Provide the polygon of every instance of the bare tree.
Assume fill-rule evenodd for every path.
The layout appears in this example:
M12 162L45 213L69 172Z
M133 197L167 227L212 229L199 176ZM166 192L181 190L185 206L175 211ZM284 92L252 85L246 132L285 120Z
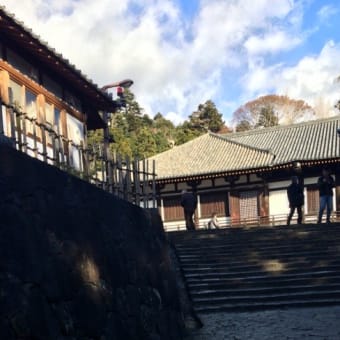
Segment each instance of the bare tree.
M242 123L242 127L247 121L252 129L253 128L261 126L261 115L264 111L272 111L273 115L277 119L277 123L285 125L301 121L306 118L311 119L314 115L314 109L302 100L298 100L287 97L289 96L271 95L265 95L267 96L262 96L254 100L248 102L237 109L233 114L233 121L236 126Z

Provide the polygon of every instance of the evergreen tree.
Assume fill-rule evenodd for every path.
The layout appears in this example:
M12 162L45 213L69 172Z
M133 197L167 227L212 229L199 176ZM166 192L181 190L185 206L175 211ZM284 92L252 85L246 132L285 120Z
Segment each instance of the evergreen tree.
M340 111L340 100L338 100L338 101L335 105L334 107L339 111Z
M142 127L135 135L133 138L133 157L140 159L148 158L149 157L155 154L157 150L156 143L154 136L151 130L146 127Z
M109 124L110 143L110 150L124 157L132 158L136 157L140 159L151 156L164 151L175 145L179 145L191 140L205 133L210 130L214 132L223 131L228 131L222 119L222 115L217 110L215 105L211 100L199 105L197 111L193 112L183 124L176 126L169 120L164 117L161 113L157 113L153 119L148 115L142 112L143 110L135 99L134 95L130 90L125 90L124 95L124 99L125 105L111 116ZM102 143L103 139L103 132L99 130L94 132L89 133L89 144L94 145L98 145Z
M211 131L216 133L223 128L224 122L222 118L222 114L220 114L215 105L210 99L203 104L199 104L197 111L193 112L189 117L189 122L192 128L199 130L202 132Z
M247 131L252 129L252 127L249 121L247 120L241 120L236 126L236 132L240 132Z
M255 128L262 127L270 127L278 125L278 118L274 111L273 107L271 106L264 106L266 107L262 107L259 114L258 121L255 126Z

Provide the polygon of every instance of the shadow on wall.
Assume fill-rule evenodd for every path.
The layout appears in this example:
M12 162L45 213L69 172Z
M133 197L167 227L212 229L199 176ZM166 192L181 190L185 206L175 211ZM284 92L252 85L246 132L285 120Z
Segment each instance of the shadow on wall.
M148 212L121 200L61 171L22 154L4 145L0 145L0 330L3 339L60 339L73 338L126 340L133 339L183 339L183 323L175 276L160 219L156 217L151 218Z

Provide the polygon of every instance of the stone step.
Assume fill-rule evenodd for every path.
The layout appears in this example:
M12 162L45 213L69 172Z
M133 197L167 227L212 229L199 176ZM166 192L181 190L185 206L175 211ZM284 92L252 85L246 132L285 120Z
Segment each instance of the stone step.
M264 240L269 239L273 241L285 238L320 237L327 237L330 233L337 236L340 232L340 224L333 224L329 226L324 225L313 227L308 226L291 228L283 227L274 227L266 229L257 228L251 229L244 229L240 228L208 231L201 230L193 232L174 232L168 233L168 238L172 241L179 245L190 243L197 244L203 241L209 241L213 242L222 239L225 241L238 241L240 242L244 239L249 239L250 237L255 240Z
M214 231L198 231L191 233L178 233L168 237L175 242L176 250L195 309L198 313L225 311L247 311L263 309L314 306L340 304L340 225L330 226L301 226L290 227L218 230Z
M285 269L288 266L297 265L301 265L308 266L313 265L317 263L325 263L329 264L331 263L334 265L340 262L340 255L335 257L331 257L329 252L320 253L314 252L316 253L308 257L308 254L286 254L278 256L269 256L265 258L262 257L257 259L239 258L236 260L231 260L226 262L225 258L219 258L203 261L194 261L192 262L182 261L182 268L186 273L197 272L215 271L221 269L219 268L232 270L234 268L251 268L259 266L262 262L262 269L264 263L268 263L271 261L281 262L285 264Z
M323 291L340 290L340 282L336 282L319 285L312 284L308 285L303 284L297 285L281 286L253 288L254 287L249 288L235 289L232 288L228 289L200 289L199 291L191 290L190 297L195 301L203 298L207 299L219 297L249 296L262 295L266 294L271 295L285 293L293 293L311 291L309 290L318 291Z
M207 273L203 275L201 273L195 274L186 274L185 272L185 277L188 283L191 283L197 281L217 280L226 279L236 279L261 278L271 278L276 275L282 278L295 276L296 277L307 275L326 275L332 273L340 273L340 266L321 266L323 265L312 268L309 268L304 271L301 270L301 268L290 270L282 272L278 271L248 271L238 271L212 272Z
M325 291L313 290L302 292L295 292L287 293L285 292L272 294L254 295L231 296L227 296L217 297L217 296L205 298L199 298L193 299L193 303L195 307L204 306L209 306L227 304L238 304L243 303L247 304L260 303L265 303L278 301L280 302L284 301L305 300L311 300L315 301L325 299L336 298L340 298L340 290Z
M320 307L325 306L329 306L340 305L340 298L336 298L332 297L327 299L320 299L316 301L312 300L296 300L284 301L286 300L271 302L265 302L245 304L246 303L233 304L225 303L227 304L212 305L196 306L195 311L200 314L207 313L233 312L246 312L259 311L273 309L278 310L282 309L295 308Z
M292 275L284 277L279 276L275 277L268 277L258 276L249 278L239 277L221 280L217 279L202 280L198 280L191 282L187 282L191 292L198 292L204 290L211 289L215 290L222 289L238 289L245 288L243 289L274 287L284 287L296 285L309 285L316 284L314 285L336 283L340 281L340 273L338 272L328 273L327 274L321 273L314 273L307 275L306 273L299 275L301 276Z
M188 246L176 247L178 254L182 255L186 257L194 256L198 254L202 254L229 253L227 252L234 253L236 249L238 252L254 250L252 251L268 251L280 249L299 249L301 246L305 249L311 249L314 247L326 247L329 245L339 245L340 237L334 237L333 235L332 239L328 240L312 239L314 240L285 240L278 243L274 243L269 241L262 243L258 243L253 240L249 240L246 242L229 245L227 244L214 244L210 242L206 242L203 246L203 244L197 245L193 247Z
M324 244L326 242L332 242L340 239L340 227L337 232L331 231L326 231L321 234L305 235L295 235L284 234L279 237L275 237L275 233L273 232L265 238L260 238L255 235L249 235L249 237L240 238L230 237L221 234L219 238L215 239L184 240L182 241L172 239L179 251L183 249L187 251L194 251L198 249L203 250L212 247L230 248L245 246L245 247L270 246L290 246L296 244L303 244L303 242ZM333 238L329 238L331 234Z
M268 246L264 246L257 248L251 246L247 247L216 249L215 250L212 246L210 250L203 251L198 249L194 252L177 251L178 256L183 260L190 260L197 259L202 260L212 258L216 258L228 256L228 259L237 258L244 256L250 256L265 255L267 254L271 256L280 254L284 255L288 254L295 255L293 254L299 255L299 253L306 254L314 254L318 252L329 252L331 251L335 254L340 255L340 238L339 240L331 241L327 243L323 244L318 243L312 244L298 244L295 246L278 246L272 247Z
M188 267L184 270L187 276L194 275L205 275L225 273L227 272L232 273L242 272L265 271L273 273L273 272L277 272L281 273L296 270L301 270L306 268L333 267L340 267L340 259L336 258L335 259L323 258L317 258L310 260L309 259L303 260L291 259L291 261L283 261L282 259L274 258L269 260L264 259L256 262L250 263L245 263L244 265L238 264L228 264L223 266L218 264L211 263L204 267L196 267L192 268Z

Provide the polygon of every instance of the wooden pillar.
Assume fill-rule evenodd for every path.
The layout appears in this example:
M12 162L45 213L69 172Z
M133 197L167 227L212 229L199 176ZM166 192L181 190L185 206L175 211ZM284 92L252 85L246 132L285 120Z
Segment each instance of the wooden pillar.
M229 207L231 222L231 226L234 225L239 225L240 223L240 211L239 194L236 190L232 189L231 188L229 195Z
M261 224L268 224L270 223L269 218L269 189L267 181L264 178L263 182L263 186L262 201L260 207L261 210L260 213Z
M5 130L6 124L3 118L2 108L2 104L4 104L8 105L9 103L9 73L6 71L2 70L1 72L0 70L0 102L1 106L0 115L0 134L5 134ZM7 114L6 113L7 109L4 109L4 114L6 120Z
M164 223L164 210L162 197L161 193L164 188L165 188L165 184L155 183L156 201L159 213L162 218L162 219Z
M0 139L3 134L4 136L4 131L3 116L2 109L3 105L1 95L0 98Z
M230 225L239 225L240 223L240 208L239 197L239 193L235 188L235 183L239 178L239 176L234 175L225 177L225 181L230 183L230 190L228 198L229 204L229 213L231 221L230 220Z
M9 103L9 74L7 71L1 70L0 73L0 95L2 102L8 105Z
M337 221L340 221L340 165L339 163L336 167L335 180L336 188L335 186L336 204L336 208L335 206L336 213L336 217Z
M46 103L45 96L42 94L38 94L36 101L37 113L37 117L38 129L37 127L38 134L37 134L40 139L42 146L42 156L44 161L47 162L47 142L45 126L46 120Z
M64 109L60 111L60 124L61 130L60 134L62 137L61 136L62 152L62 163L65 164L69 165L69 149L68 140L67 121L67 114L65 110ZM66 161L65 159L66 156Z
M260 210L259 214L260 216L260 220L261 224L268 224L270 223L269 212L270 214L269 199L269 190L268 181L272 174L268 173L262 173L257 175L258 177L262 179L263 183L263 186L262 191L260 195L259 206Z
M187 184L189 186L192 188L192 192L196 197L196 199L198 194L197 192L197 188L201 183L201 181L199 180L191 180L193 181L188 181ZM198 229L199 227L199 221L198 212L199 206L197 206L197 207L194 214L194 218L195 228Z

